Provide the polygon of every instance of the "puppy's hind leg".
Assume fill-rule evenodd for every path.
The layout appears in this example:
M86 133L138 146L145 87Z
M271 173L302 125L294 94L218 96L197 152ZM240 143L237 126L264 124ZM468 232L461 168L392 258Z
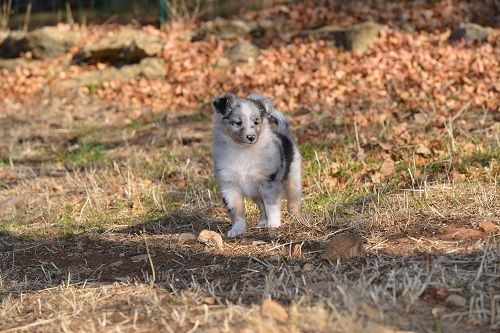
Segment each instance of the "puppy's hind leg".
M301 180L301 169L300 160L292 162L290 168L290 172L287 178L284 182L284 189L287 199L287 204L288 212L295 217L300 217L301 213L301 195L302 191Z
M245 233L246 229L244 202L243 197L239 191L232 189L227 189L222 191L223 200L226 207L231 218L232 222L232 228L228 231L227 236L230 237L236 237L241 235Z

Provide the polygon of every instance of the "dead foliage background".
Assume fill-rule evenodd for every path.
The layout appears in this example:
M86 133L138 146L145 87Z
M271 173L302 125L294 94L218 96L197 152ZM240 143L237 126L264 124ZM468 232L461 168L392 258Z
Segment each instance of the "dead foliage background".
M202 22L191 16L170 22L164 29L148 26L58 24L59 33L77 33L81 41L65 49L59 56L43 58L29 51L14 59L0 59L0 332L44 331L130 331L209 332L214 331L275 332L401 332L494 331L500 329L500 255L498 241L500 220L499 161L500 153L500 57L498 25L499 6L497 1L380 1L346 2L317 0L280 4L258 11L249 11L221 20ZM211 246L196 240L204 228L225 235L230 226L211 172L211 98L225 91L246 95L256 91L271 96L279 108L287 113L297 136L304 162L304 217L294 222L286 215L283 227L270 231L253 228L258 209L248 202L249 234L240 239L225 239L222 246ZM131 63L102 60L77 63L85 47L126 29L143 32L161 44L159 53ZM364 51L348 50L332 41L314 37L319 27L346 29L369 20L382 25ZM362 237L362 256L328 261L322 258L330 237L347 232ZM455 39L452 32L470 22L485 30ZM0 43L10 37L8 31L0 31Z

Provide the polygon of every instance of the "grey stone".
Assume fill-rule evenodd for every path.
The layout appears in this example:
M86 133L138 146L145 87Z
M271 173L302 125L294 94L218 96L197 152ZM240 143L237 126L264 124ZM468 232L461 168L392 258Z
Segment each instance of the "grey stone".
M493 30L492 28L487 27L483 27L476 24L469 23L465 24L461 24L459 27L455 27L452 31L449 38L451 42L463 39L469 43L479 42L481 43L487 41L488 37Z
M11 33L4 39L0 45L0 58L15 58L20 57L27 52L31 52L33 58L40 59L52 58L57 57L67 52L71 47L80 43L81 39L79 34L69 31L62 31L54 27L46 27L29 32L15 31Z
M305 31L298 35L304 37L311 36L317 39L333 41L335 45L343 48L347 50L359 51L361 52L366 50L370 44L372 40L378 36L383 26L372 21L368 21L348 27L341 27L330 25L324 26L318 29Z
M163 43L160 37L142 31L126 28L116 33L99 39L87 45L76 54L73 59L73 63L77 63L84 62L89 63L106 62L116 64L125 64L138 63L143 59L149 57L155 57L160 55L163 47Z
M249 41L244 41L240 43L235 44L227 48L224 53L224 57L228 58L231 62L245 62L258 56L260 52L260 49Z
M94 70L80 73L75 77L61 82L56 86L61 90L90 86L100 86L103 82L116 80L119 81L126 82L138 77L144 77L148 79L163 79L166 75L166 71L163 60L159 58L145 58L138 64L126 65L119 68L114 67L110 67L100 70Z

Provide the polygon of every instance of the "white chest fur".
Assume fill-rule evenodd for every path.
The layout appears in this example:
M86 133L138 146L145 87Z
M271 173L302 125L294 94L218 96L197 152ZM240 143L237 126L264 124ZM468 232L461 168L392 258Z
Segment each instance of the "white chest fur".
M214 158L216 173L216 177L221 186L226 186L237 187L246 196L252 197L256 195L260 186L264 183L269 175L276 171L279 166L280 160L280 152L272 140L266 140L262 137L263 140L254 145L247 147L243 147L226 142L217 142L214 148Z

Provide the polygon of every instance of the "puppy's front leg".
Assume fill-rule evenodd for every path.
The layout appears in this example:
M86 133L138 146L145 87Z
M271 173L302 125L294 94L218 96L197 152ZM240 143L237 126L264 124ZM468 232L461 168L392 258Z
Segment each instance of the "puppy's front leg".
M265 208L265 206L262 198L260 196L253 199L256 204L257 204L260 211L260 215L258 225L257 223L257 227L261 228L267 226L267 218Z
M244 202L243 197L240 192L234 189L224 189L222 193L224 203L227 209L232 221L232 228L228 232L227 237L236 237L241 235L245 233L246 229L245 213Z
M267 228L275 228L281 226L281 209L280 204L281 200L281 193L280 189L277 184L264 184L261 188L261 193L265 208L265 212L267 219Z

